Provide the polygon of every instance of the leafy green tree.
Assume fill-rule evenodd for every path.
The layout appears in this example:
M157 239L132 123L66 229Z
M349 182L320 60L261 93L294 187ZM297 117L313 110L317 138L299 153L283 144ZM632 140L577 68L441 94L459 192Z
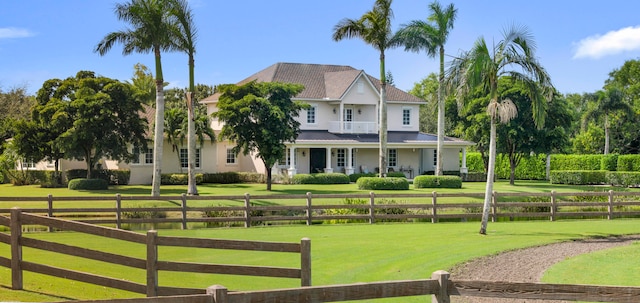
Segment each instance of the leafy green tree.
M585 128L589 121L597 120L598 118L602 118L605 138L604 147L604 155L608 154L610 150L610 139L611 119L615 112L622 112L631 115L632 113L632 107L626 102L624 92L616 87L610 87L603 91L599 91L593 94L587 95L587 98L593 101L590 106L584 111L582 119L583 129Z
M172 1L164 0L131 0L124 3L116 4L115 12L118 19L128 23L132 27L123 30L109 33L99 42L95 49L100 55L104 55L117 43L123 43L123 55L128 55L134 52L141 53L153 52L155 60L156 106L156 112L154 132L154 149L152 190L151 196L160 196L160 189L164 125L163 121L164 115L164 97L163 92L164 80L161 59L161 52L175 50L174 35L179 29L173 13Z
M379 51L380 69L380 107L379 119L380 123L379 138L380 139L379 158L380 176L385 177L387 170L387 114L386 87L387 83L385 68L385 51L393 46L391 42L393 35L391 27L391 21L393 14L391 7L392 0L376 0L373 8L358 19L351 19L345 18L335 25L332 37L334 41L338 41L349 38L359 38Z
M394 44L404 45L405 50L416 52L425 51L429 57L435 57L437 52L439 56L438 99L438 120L437 133L438 137L437 146L437 155L435 175L439 176L443 174L443 151L445 131L445 109L444 82L445 72L444 67L445 45L456 18L457 10L452 3L445 8L442 7L439 2L435 1L429 4L430 14L426 22L421 20L414 20L400 28L393 39Z
M27 94L26 87L15 87L5 92L0 86L0 152L1 154L3 149L2 144L6 140L13 137L15 134L15 126L16 122L22 119L30 119L30 109L35 103L35 98Z
M612 87L616 87L624 92L624 94L630 98L636 106L640 105L640 95L640 59L632 59L624 62L624 64L619 68L614 70L609 74L609 78L605 82L605 89Z
M428 133L437 133L437 108L438 104L437 101L438 81L436 73L431 73L419 82L415 82L413 87L408 93L426 101L426 104L420 106L420 131Z
M308 105L290 99L304 90L303 85L271 82L264 82L258 83L253 81L241 86L233 85L225 85L218 87L221 95L217 105L219 110L212 115L224 123L219 136L221 140L227 139L235 143L233 150L236 154L242 151L245 156L251 152L256 152L258 157L263 161L267 174L267 190L271 190L271 169L276 162L284 157L286 149L285 142L295 142L300 130L300 124L296 119L302 109L307 109Z
M604 131L602 127L598 126L594 123L589 123L585 130L577 134L571 138L572 152L578 154L599 154L603 151Z
M153 75L146 65L140 63L134 64L134 74L132 78L131 77L131 82L127 81L129 83L133 85L138 91L141 100L144 104L151 105L156 98L156 86L155 81ZM164 87L169 83L165 82Z
M532 108L532 115L537 127L540 128L544 126L547 103L551 98L554 90L547 72L537 60L535 56L535 43L527 28L514 26L503 33L503 39L490 48L482 37L475 42L471 50L454 59L448 71L449 82L457 88L457 95L461 102L470 91L479 88L487 95L489 102L487 111L490 121L489 158L486 189L480 233L485 235L489 216L495 171L496 145L496 121L507 122L517 115L517 110L512 101L507 99L499 101L498 80L501 76L510 76L513 81L522 83L528 93Z

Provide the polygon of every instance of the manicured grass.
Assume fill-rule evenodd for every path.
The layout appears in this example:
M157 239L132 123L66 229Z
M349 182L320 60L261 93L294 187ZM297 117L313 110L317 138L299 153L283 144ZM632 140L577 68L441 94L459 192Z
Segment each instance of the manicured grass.
M640 243L635 242L630 245L603 250L588 254L577 256L556 264L546 271L542 280L549 283L591 284L596 285L640 286L640 260L638 257L640 254Z
M433 271L450 268L456 264L481 256L497 253L501 251L591 236L602 236L637 233L637 220L616 219L611 221L595 220L544 222L508 222L490 223L487 236L478 235L479 223L440 223L326 225L217 229L177 230L161 230L158 234L193 237L297 242L304 236L312 239L313 285L322 285L389 280L420 279L428 278ZM134 296L129 293L28 273L25 279L25 291L10 291L10 270L2 268L0 272L0 298L5 300L42 301L50 300L114 298ZM212 262L226 264L254 264L297 267L299 263L297 255L277 254L269 253L265 255L249 252L209 251L192 249L160 248L160 259L193 262ZM254 289L296 287L300 281L285 279L251 278L236 276L213 276L160 273L160 284L203 288L215 284L224 285L230 289ZM53 265L61 265L143 282L145 273L140 270L127 270L98 262L92 262L54 255L48 252L25 249L25 259ZM29 234L31 237L115 252L120 252L139 257L144 256L144 246L117 241L106 241L96 237L64 232ZM401 302L425 302L425 297L403 298ZM0 243L0 255L9 256L8 246ZM614 284L611 279L607 284Z

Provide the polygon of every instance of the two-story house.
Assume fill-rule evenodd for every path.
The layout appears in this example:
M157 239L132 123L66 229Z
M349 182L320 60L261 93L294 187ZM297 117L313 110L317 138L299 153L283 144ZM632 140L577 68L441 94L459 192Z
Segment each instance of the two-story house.
M356 172L378 172L379 146L379 98L380 80L349 66L288 63L277 63L256 73L237 83L241 85L251 81L294 83L302 84L305 88L295 99L309 104L310 108L299 114L299 118L301 132L295 142L287 143L287 156L275 169L293 175L297 173L338 172L349 174ZM437 136L419 132L419 108L425 101L388 84L387 90L388 134L387 146L388 150L387 159L389 171L403 171L408 178L435 170ZM252 156L236 158L230 151L233 146L233 142L219 142L218 153L227 157L218 157L218 171L251 171L264 172L261 161ZM443 171L466 171L465 157L460 157L460 153L466 153L466 148L474 143L454 138L448 137L444 140ZM219 93L200 101L208 107L208 113L215 112ZM222 125L218 121L214 121L211 127L219 131Z

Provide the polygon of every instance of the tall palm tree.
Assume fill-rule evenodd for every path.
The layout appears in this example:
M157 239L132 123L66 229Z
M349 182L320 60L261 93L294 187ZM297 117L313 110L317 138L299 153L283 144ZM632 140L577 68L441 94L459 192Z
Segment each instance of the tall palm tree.
M619 89L615 87L611 87L603 91L598 91L595 93L586 95L586 99L594 102L596 106L589 107L582 116L582 128L585 129L589 121L603 117L604 121L605 140L604 153L605 155L609 153L610 147L610 116L613 112L620 111L629 113L632 112L632 107L625 100L624 93Z
M480 234L486 234L488 220L491 202L495 172L496 146L496 121L507 122L517 115L517 110L511 100L498 100L498 79L503 76L509 76L513 80L523 84L532 103L532 115L537 127L543 127L545 118L547 103L551 98L554 90L549 75L535 57L535 41L526 27L513 26L503 31L503 39L490 49L482 36L475 42L471 50L465 53L459 58L454 59L448 71L448 78L452 85L457 86L457 99L461 102L470 90L480 88L488 94L489 102L487 113L490 118L490 129L489 160L483 212Z
M444 9L436 0L429 5L430 14L426 21L416 20L412 21L408 24L402 26L396 33L393 39L393 44L404 45L406 51L420 52L424 50L429 57L434 57L439 54L438 118L437 121L437 155L435 175L443 175L443 148L445 125L444 74L444 59L445 51L444 46L453 27L454 22L456 18L457 10L452 3Z
M127 22L132 27L124 30L109 33L99 42L94 51L104 56L116 43L123 43L123 55L128 55L134 52L141 53L153 52L155 58L156 108L154 135L152 196L160 196L160 189L164 126L164 102L163 87L164 83L161 60L161 52L174 49L171 36L175 31L176 24L171 14L171 2L163 0L131 0L115 6L115 12L118 19Z
M379 159L380 177L385 176L387 171L387 113L386 90L387 82L385 68L385 51L391 47L391 40L393 36L391 28L391 21L393 14L391 7L392 0L376 0L373 9L367 12L357 20L345 18L335 25L333 35L333 41L339 41L346 38L360 38L366 43L372 46L380 52L380 94L379 117L380 124L379 135L380 140Z
M186 0L172 0L175 2L173 15L175 15L179 24L178 32L175 35L176 48L188 54L189 78L189 85L186 94L186 98L188 113L188 129L187 133L188 153L188 189L187 194L192 195L198 195L195 176L196 156L195 121L195 101L194 94L195 90L194 71L194 57L196 50L195 44L197 32L194 23L192 12Z

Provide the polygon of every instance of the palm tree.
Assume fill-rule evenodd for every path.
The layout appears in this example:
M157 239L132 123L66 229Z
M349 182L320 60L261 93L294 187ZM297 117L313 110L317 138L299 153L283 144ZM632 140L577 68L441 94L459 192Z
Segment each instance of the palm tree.
M161 59L161 52L174 49L171 36L175 31L176 25L171 14L171 3L163 0L131 0L122 4L116 4L115 11L117 18L130 24L131 28L107 34L98 44L94 51L104 56L116 43L123 43L123 55L128 55L134 52L141 53L153 52L155 57L156 109L154 136L154 149L152 190L151 196L160 196L161 167L163 146L164 112L163 77Z
M188 151L188 189L187 194L192 195L198 195L195 176L196 153L195 126L195 105L194 94L195 90L194 71L194 67L195 43L197 31L194 24L192 12L186 0L172 0L175 1L173 14L175 15L179 24L179 31L175 35L176 48L188 54L189 77L189 86L186 94L186 98L188 113L188 129L187 133Z
M391 7L392 0L376 0L373 9L367 12L357 20L346 18L342 20L334 27L333 40L338 41L347 38L360 38L366 43L372 46L380 52L380 98L379 115L380 127L379 134L380 142L379 157L380 177L385 176L387 171L387 121L386 87L387 83L385 68L385 51L391 47L391 40L393 36L391 28L391 21L393 14Z
M582 128L585 129L589 121L603 117L604 121L605 140L604 153L605 155L609 153L610 147L610 114L617 111L621 111L629 113L632 112L632 108L625 100L624 93L619 89L615 87L611 87L604 91L599 91L593 94L587 94L586 97L587 100L595 101L595 105L587 109L583 115L582 120Z
M490 120L489 162L482 220L480 234L486 234L487 225L491 202L495 172L496 146L496 120L507 122L517 115L517 110L511 100L498 101L498 79L503 76L509 76L513 81L522 82L532 103L532 115L537 127L543 127L545 118L547 103L551 98L554 90L549 75L535 57L535 42L527 28L514 26L503 31L503 40L490 49L482 37L475 42L471 50L465 53L459 58L454 59L448 71L448 79L453 86L457 87L457 93L458 101L462 101L470 90L481 88L488 95L489 103L487 110Z
M429 6L431 13L426 22L419 20L412 21L408 24L401 27L395 35L393 39L393 44L404 45L406 51L421 52L423 49L429 57L435 57L437 52L439 55L439 75L438 79L439 83L438 89L437 156L435 175L443 175L443 148L445 125L444 74L444 58L445 52L444 47L454 23L456 17L457 11L453 4L449 4L444 10L438 2L434 1Z

